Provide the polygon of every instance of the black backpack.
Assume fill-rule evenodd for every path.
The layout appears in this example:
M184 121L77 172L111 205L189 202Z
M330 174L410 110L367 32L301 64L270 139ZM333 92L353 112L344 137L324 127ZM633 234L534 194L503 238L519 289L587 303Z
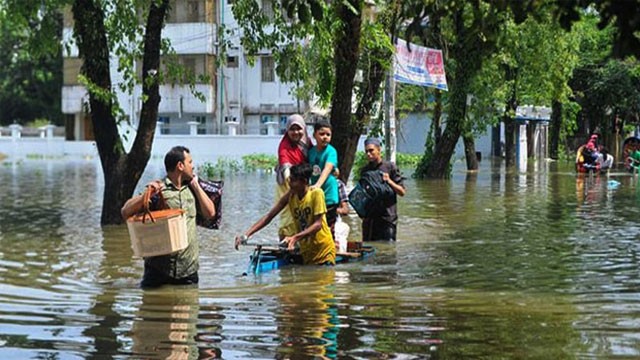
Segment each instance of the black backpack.
M391 187L387 183L383 181L382 175L382 171L378 170L364 172L360 179L348 196L350 204L361 218L377 216L382 214L390 202L394 198L395 193Z

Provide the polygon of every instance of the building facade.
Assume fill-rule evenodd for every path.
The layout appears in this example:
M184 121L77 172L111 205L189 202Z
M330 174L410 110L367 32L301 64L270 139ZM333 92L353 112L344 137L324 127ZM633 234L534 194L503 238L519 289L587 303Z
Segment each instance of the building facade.
M252 67L247 62L245 53L240 44L240 32L232 14L230 0L172 0L166 24L163 30L163 37L169 40L177 56L171 60L180 65L196 79L194 87L178 84L163 84L160 88L161 99L158 115L158 130L162 135L225 134L276 135L281 133L287 118L290 114L308 110L306 104L299 104L291 94L292 85L280 83L276 74L273 57L269 53L260 54ZM93 129L87 112L88 96L86 88L79 83L78 78L82 64L72 40L73 20L71 10L66 10L64 18L64 38L71 51L64 53L63 68L62 110L66 117L67 140L93 140ZM129 122L121 125L121 133L136 131L142 105L142 86L137 84L131 93L117 91L118 102ZM222 24L234 34L230 40L231 46L226 51L225 59L219 59L218 24ZM112 57L111 66L112 81L115 87L124 80L118 69L117 59ZM263 7L272 7L272 0L263 0ZM141 62L135 65L137 73L141 76ZM161 60L164 67L170 62L164 56ZM135 136L128 136L130 142Z

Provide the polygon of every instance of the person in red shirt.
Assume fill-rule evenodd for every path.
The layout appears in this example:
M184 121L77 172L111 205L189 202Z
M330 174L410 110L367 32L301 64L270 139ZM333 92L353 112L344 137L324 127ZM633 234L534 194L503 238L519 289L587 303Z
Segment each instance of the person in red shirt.
M287 120L285 133L278 147L278 164L275 169L277 182L276 197L276 201L289 191L289 183L290 167L297 165L307 163L307 151L312 145L306 130L306 124L302 116L298 114L292 114ZM280 215L280 222L278 234L281 240L294 234L296 230L292 215L286 207Z

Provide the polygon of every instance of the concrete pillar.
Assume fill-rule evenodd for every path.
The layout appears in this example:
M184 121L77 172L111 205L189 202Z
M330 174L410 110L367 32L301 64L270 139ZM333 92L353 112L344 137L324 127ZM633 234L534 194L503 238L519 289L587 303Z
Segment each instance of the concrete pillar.
M17 139L21 137L21 134L22 126L18 124L13 124L9 126L9 127L11 131L11 136L13 139Z
M189 125L190 131L190 135L193 136L197 135L198 125L201 123L194 121L189 121L187 124Z
M518 124L517 129L517 134L516 151L518 166L521 171L526 171L527 167L528 152L527 151L527 127L526 123L522 124Z
M53 136L54 130L56 126L51 124L45 126L44 127L46 131L46 138L49 139L53 139Z
M160 121L157 121L155 131L155 136L163 135L161 134L163 125L164 127L164 122Z
M237 129L239 125L239 122L231 121L230 122L226 122L225 124L228 128L228 135L233 136L235 136L237 133Z
M267 135L273 136L278 134L277 131L278 122L266 122L265 124L267 127Z

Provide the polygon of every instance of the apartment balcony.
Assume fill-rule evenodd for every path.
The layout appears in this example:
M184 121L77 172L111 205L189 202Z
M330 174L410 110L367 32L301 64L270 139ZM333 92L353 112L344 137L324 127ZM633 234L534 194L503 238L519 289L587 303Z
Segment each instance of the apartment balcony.
M168 38L177 54L200 54L217 55L217 50L215 45L216 41L216 25L213 23L201 22L203 23L170 23L165 25L162 34L163 38Z
M177 54L204 54L213 55L217 54L216 44L216 25L213 23L201 22L203 23L167 23L164 28L162 33L162 37L170 40L172 46ZM69 52L64 51L62 56L69 57L79 57L79 52L77 46L73 38L73 28L63 28L63 43L68 45Z
M201 101L193 95L188 86L179 86L163 85L160 87L161 101L159 105L159 113L188 113L211 114L214 112L216 103L215 94L215 86L207 84L195 84L195 90L204 96L204 101Z

